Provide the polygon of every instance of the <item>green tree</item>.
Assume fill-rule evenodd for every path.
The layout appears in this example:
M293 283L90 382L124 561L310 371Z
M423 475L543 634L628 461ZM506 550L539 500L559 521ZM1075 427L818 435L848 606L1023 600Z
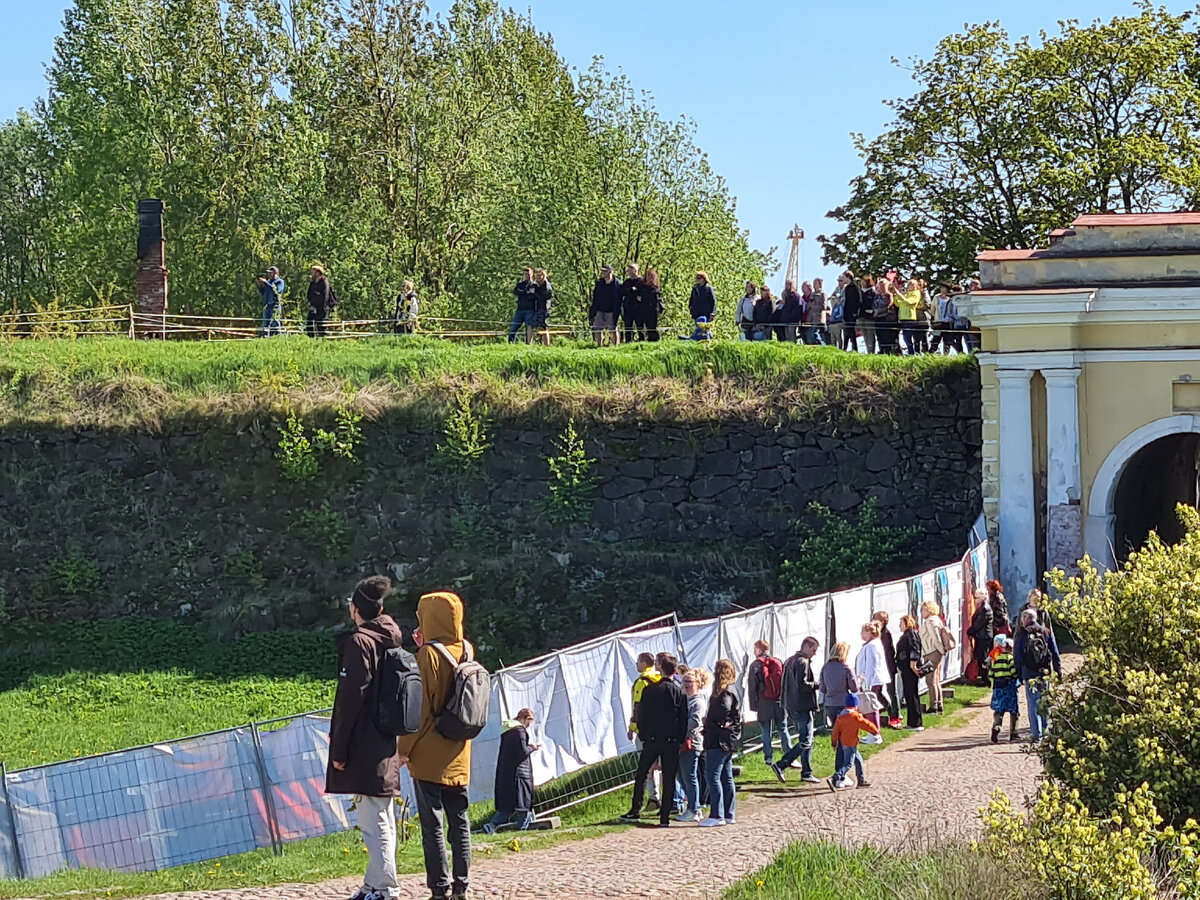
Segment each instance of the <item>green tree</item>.
M1190 713L1200 701L1200 535L1200 513L1184 505L1177 508L1187 531L1179 544L1168 546L1154 533L1120 570L1102 572L1085 556L1075 577L1056 569L1049 577L1058 596L1046 605L1079 638L1084 662L1051 690L1049 738L1038 746L1049 774L1077 791L1084 805L1100 810L1110 807L1114 796L1146 783L1162 816L1175 825L1200 816L1200 735Z

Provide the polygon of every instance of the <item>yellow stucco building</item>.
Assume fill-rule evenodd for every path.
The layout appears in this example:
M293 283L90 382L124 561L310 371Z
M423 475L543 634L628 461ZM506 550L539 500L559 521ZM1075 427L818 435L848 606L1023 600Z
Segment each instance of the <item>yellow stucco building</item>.
M983 405L983 495L989 534L998 550L997 568L1010 600L1018 604L1047 568L1070 565L1084 553L1110 567L1156 528L1165 537L1178 535L1175 503L1197 504L1198 454L1200 450L1200 213L1086 215L1054 233L1047 249L985 251L979 258L981 286L964 305L981 335L980 361Z

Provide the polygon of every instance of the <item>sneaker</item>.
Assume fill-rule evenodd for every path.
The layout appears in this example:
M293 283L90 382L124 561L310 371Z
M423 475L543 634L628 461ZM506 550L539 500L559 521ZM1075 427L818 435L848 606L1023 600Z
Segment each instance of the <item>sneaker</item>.
M692 822L697 821L699 817L696 811L688 811L681 814L676 817L676 822Z
M852 787L853 784L848 777L843 779L840 781L836 782L836 789L846 789Z
M858 788L869 788L872 786L870 782L864 779L857 783Z
M786 781L783 769L777 764L772 763L767 766L773 773L780 783L785 783Z
M736 818L732 816L724 820L724 825L736 825Z
M373 892L365 886L360 886L348 900L364 900Z
M622 822L635 823L640 821L640 815L632 810L619 816L618 820Z
M890 728L895 729L900 729L902 726L902 720L898 718L894 718L889 720L888 724Z
M789 767L793 769L803 769L803 762L798 758L791 763Z
M909 726L904 729L907 731L918 732L922 732L925 730L924 726Z
M710 817L703 820L698 823L699 827L717 827L726 825L725 820L721 819L715 819Z
M997 744L999 739L999 729L994 727L991 731L991 735L990 739L992 744Z
M837 790L837 784L832 776L826 779L826 783L831 791L836 792Z
M495 826L489 822L483 825L481 830L486 834L491 835L495 834L496 832ZM352 897L351 900L355 900Z
M802 782L815 784L820 783L821 780L811 773L801 775L801 780Z
M1010 743L1017 743L1020 739L1018 733L1014 732L1010 732L1009 739Z

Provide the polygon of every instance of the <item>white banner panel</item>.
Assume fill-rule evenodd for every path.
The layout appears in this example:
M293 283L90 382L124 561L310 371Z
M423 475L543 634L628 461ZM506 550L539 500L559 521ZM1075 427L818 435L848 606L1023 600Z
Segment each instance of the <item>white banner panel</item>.
M575 757L584 764L590 765L619 756L620 747L626 745L627 716L623 696L630 693L632 678L627 680L625 667L621 664L616 638L604 642L561 652L560 659L572 716L577 725L575 735Z
M753 721L756 715L749 709L748 696L748 669L754 658L753 645L759 639L770 641L772 633L772 611L770 606L748 610L736 615L720 617L722 657L731 660L738 674L738 692L741 702L744 721Z
M965 614L966 607L963 589L963 570L961 565L952 565L935 570L934 574L939 592L946 598L943 606L948 612L948 625L958 641L958 646L948 654L943 671L945 679L959 678L965 672L966 649L966 629L969 625L969 620Z
M542 746L531 757L535 784L541 784L561 775L578 770L583 764L574 756L571 726L571 708L558 659L551 657L534 667L527 669L505 669L499 675L506 705L513 713L523 708L529 708L535 716L535 735L532 739ZM495 757L494 753L491 760L494 767Z
M716 662L720 658L718 650L720 619L714 618L705 620L681 623L679 627L685 651L685 658L688 665L694 668L705 668L711 673Z
M491 678L491 689L488 722L483 731L472 743L472 766L469 793L472 803L492 798L494 791L495 765L498 753L502 722L506 719L511 718L519 708L507 711L503 708L498 675ZM408 771L406 766L401 773L406 775Z
M785 661L800 649L801 644L806 637L815 637L821 644L812 662L814 677L818 677L824 660L828 655L827 639L829 594L813 598L808 598L776 604L775 611L776 645L771 652L779 658Z
M836 592L831 595L832 614L834 623L833 643L844 641L850 645L849 663L852 664L862 646L861 633L862 626L870 620L872 612L872 586L865 586L857 588ZM825 658L830 657L827 651Z

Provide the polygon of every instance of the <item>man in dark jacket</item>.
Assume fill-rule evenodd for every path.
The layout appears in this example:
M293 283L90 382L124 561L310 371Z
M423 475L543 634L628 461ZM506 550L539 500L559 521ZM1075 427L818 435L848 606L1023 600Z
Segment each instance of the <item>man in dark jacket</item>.
M508 340L511 344L516 341L517 332L523 326L525 330L525 337L526 343L532 343L534 330L536 322L537 286L534 280L534 272L532 268L526 267L523 272L524 276L516 285L513 290L516 301L516 308L508 334Z
M689 313L695 323L702 318L709 322L713 321L716 311L716 298L707 273L703 271L698 271L695 277L695 281L689 300Z
M601 278L596 281L589 310L589 320L591 324L593 336L597 346L602 346L607 334L611 345L616 346L619 342L619 334L617 328L617 319L620 308L620 292L621 284L616 280L612 266L606 265L601 269Z
M483 825L483 832L490 834L509 824L515 812L519 817L514 828L523 831L528 829L533 817L534 780L531 756L540 746L529 741L529 731L535 719L532 710L525 708L518 712L515 720L503 722L497 761L494 791L496 813L491 821Z
M309 337L325 336L325 322L336 306L338 301L336 293L329 282L323 267L315 264L310 271L310 283L307 290L308 317L306 324L306 332Z
M379 731L373 719L379 690L374 677L386 650L401 646L402 632L391 617L383 613L383 605L393 586L386 576L375 576L359 581L347 603L354 630L341 636L338 642L339 674L330 728L329 757L325 793L358 795L355 811L369 857L364 882L350 900L390 900L398 894L395 854L396 833L392 799L400 794L400 760L395 737Z
M674 785L677 777L680 746L688 734L688 708L686 696L674 677L678 663L672 655L660 655L658 663L661 680L644 686L638 710L638 734L643 745L634 782L631 810L619 818L623 821L632 822L639 821L643 800L645 781L654 764L660 764L664 789L664 800L659 807L660 827L670 826L671 804L665 802L665 793L668 785Z
M796 744L783 755L779 762L770 767L780 782L785 780L784 773L798 757L801 763L801 781L818 784L819 780L813 773L811 757L814 743L815 713L818 708L817 680L813 672L812 661L819 647L817 638L809 636L803 640L800 649L783 665L783 681L782 704L789 720L796 732Z
M856 331L857 323L862 307L862 293L855 279L854 273L848 270L844 273L843 302L843 348L857 353L857 342Z
M1030 723L1031 741L1035 744L1040 741L1049 723L1045 709L1040 702L1047 686L1047 680L1052 670L1061 678L1062 673L1061 660L1053 630L1038 624L1037 609L1029 608L1020 613L1013 654L1016 661L1019 681L1024 684L1027 707Z
M619 293L622 311L623 329L623 342L630 343L634 340L635 328L641 340L645 340L644 325L642 314L643 289L644 284L639 274L639 267L635 264L630 264L627 269L627 277L621 285Z

